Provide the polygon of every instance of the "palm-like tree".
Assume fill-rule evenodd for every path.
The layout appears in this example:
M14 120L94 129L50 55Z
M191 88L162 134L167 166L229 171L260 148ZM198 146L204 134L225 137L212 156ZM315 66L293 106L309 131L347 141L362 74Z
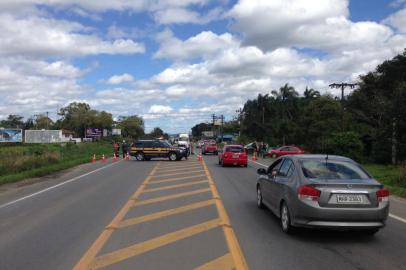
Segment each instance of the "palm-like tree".
M295 91L294 87L288 85L290 84L286 83L284 86L279 89L279 92L275 90L274 90L271 92L275 97L276 98L283 101L290 99L295 98L299 96L298 92Z
M320 97L320 92L311 88L306 87L305 92L304 90L304 95L305 99L311 99L315 98Z

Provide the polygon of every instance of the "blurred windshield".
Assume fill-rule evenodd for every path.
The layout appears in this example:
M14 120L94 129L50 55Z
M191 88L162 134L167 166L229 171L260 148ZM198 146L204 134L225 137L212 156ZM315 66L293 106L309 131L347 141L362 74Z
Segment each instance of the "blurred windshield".
M307 178L320 179L368 179L371 177L358 165L350 162L324 159L316 160L312 159L310 160L302 160L300 161L302 168L303 173Z

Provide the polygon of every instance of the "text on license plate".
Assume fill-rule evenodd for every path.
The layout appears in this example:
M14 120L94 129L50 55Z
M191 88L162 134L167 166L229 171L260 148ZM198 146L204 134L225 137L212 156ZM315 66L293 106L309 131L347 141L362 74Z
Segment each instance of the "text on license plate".
M233 156L231 157L235 158L239 158L239 154L233 154Z
M337 203L341 203L343 204L347 203L352 204L359 204L363 203L363 196L361 195L349 195L345 194L345 195L338 194L337 197Z

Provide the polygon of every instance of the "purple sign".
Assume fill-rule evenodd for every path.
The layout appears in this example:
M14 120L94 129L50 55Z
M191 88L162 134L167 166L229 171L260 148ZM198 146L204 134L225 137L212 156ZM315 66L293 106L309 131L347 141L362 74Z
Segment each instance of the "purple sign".
M101 137L102 135L102 129L96 128L87 128L86 131L86 137Z

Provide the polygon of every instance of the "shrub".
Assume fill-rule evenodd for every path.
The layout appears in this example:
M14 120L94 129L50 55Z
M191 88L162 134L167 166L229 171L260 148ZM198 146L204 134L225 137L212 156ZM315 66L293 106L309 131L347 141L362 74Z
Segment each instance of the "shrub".
M333 133L329 139L325 140L325 145L326 153L331 154L339 155L349 157L355 160L360 161L364 159L362 155L363 151L363 145L361 140L359 134L352 132L340 132L338 133Z

